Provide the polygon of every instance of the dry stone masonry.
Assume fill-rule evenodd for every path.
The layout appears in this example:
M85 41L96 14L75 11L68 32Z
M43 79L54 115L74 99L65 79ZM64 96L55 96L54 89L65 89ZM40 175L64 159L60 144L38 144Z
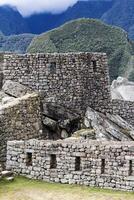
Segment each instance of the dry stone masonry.
M6 84L2 87L5 93L0 93L6 98L12 98L12 102L7 103L0 107L0 161L6 161L6 145L8 140L7 151L7 169L26 176L30 178L39 179L47 181L74 184L78 184L118 189L123 190L134 191L134 142L130 142L134 139L134 129L132 125L134 125L134 102L119 100L111 98L107 58L106 53L67 53L61 54L56 53L52 54L27 54L23 55L11 54L4 56L3 73L3 82ZM39 140L42 139L51 139L64 138L70 136L75 132L75 135L81 135L76 139L70 139L54 141L46 140ZM109 142L99 142L95 140L109 140ZM46 133L47 129L51 130L51 136ZM111 140L121 141L125 142L112 142ZM84 124L80 121L84 118ZM78 132L79 128L84 129ZM88 136L86 140L82 139ZM42 121L44 124L42 129ZM56 137L53 135L56 132Z
M40 91L44 103L49 102L58 104L73 109L80 109L85 110L87 106L100 109L102 111L107 108L109 103L110 97L110 90L108 68L107 61L107 57L105 53L67 53L61 54L56 53L52 54L30 54L22 55L10 54L4 56L4 81L8 80L12 80L23 84L35 90Z
M116 100L115 99L113 100L112 101L113 114L117 114L119 115L127 121L134 126L134 101L130 101Z
M5 162L6 158L6 151L7 141L10 140L21 140L21 139L25 140L35 138L42 139L42 128L41 124L40 107L40 100L38 94L32 93L33 94L28 94L20 98L15 99L11 102L4 105L0 107L0 160L1 162Z
M67 53L61 54L56 53L52 54L32 54L18 55L14 54L4 55L4 67L3 65L4 82L7 80L12 80L18 82L35 90L39 91L42 96L42 103L44 104L43 108L46 108L46 104L50 105L53 104L59 105L67 108L81 110L85 110L88 106L97 110L104 113L108 112L119 115L133 125L134 125L134 102L115 100L112 101L110 92L109 73L107 62L107 57L105 53Z
M67 139L63 141L40 141L36 140L22 141L16 141L8 142L7 153L7 169L12 170L16 173L24 175L30 178L44 180L44 181L64 183L85 185L90 186L97 186L106 188L110 188L123 190L134 191L134 142L111 142L83 141Z

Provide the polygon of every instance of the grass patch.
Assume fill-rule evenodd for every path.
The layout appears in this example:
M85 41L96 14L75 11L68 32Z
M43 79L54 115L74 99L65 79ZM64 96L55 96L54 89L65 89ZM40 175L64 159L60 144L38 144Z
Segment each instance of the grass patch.
M75 200L73 199L82 200L89 200L87 199L94 200L133 200L134 198L134 192L123 192L104 189L88 187L84 186L73 185L69 185L53 183L47 183L42 181L32 180L22 177L16 177L14 181L12 182L8 182L4 181L4 180L0 181L0 200L52 200Z

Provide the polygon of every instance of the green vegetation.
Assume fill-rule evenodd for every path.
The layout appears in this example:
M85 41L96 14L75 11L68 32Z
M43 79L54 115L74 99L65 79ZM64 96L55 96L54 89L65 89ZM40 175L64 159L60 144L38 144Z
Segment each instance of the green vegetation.
M122 192L103 189L87 187L85 186L68 185L60 184L46 183L41 181L31 180L22 177L18 177L12 182L0 181L0 200L51 200L75 200L73 199L82 200L133 200L134 198L134 193Z
M106 12L105 12L101 18L103 21L109 24L110 24L121 27L127 31L129 36L129 38L134 39L134 1L132 0L115 0L113 5L111 9L110 9Z
M29 34L14 35L8 36L4 36L1 32L0 35L0 52L2 52L6 51L10 52L25 53L28 46L32 40L34 36L35 35Z
M27 24L25 20L17 10L8 6L0 6L0 31L5 35L19 34L24 33L28 33L29 31L28 25Z
M40 35L34 38L31 43L27 50L27 52L33 53L58 52L106 52L109 58L110 74L111 80L112 80L125 73L128 63L131 57L132 50L132 46L128 40L127 35L125 31L119 28L110 26L103 23L97 20L89 19L80 19L78 20L72 21L58 28L48 32Z

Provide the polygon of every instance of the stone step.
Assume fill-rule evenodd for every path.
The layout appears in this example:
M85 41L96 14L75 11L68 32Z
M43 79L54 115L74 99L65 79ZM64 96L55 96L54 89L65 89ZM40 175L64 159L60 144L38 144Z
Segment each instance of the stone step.
M14 177L12 175L11 177L7 177L5 178L7 182L8 181L13 181L14 179Z
M2 177L9 177L13 175L13 172L9 171L2 171L1 174Z

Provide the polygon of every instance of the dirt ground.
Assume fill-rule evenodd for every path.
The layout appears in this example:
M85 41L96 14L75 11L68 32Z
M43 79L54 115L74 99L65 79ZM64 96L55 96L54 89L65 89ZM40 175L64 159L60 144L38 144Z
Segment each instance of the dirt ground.
M72 186L67 185L55 184L47 183L36 181L31 181L27 179L23 178L17 178L14 182L10 183L8 183L4 181L0 184L0 200L134 200L134 193L120 192L109 190L104 190L97 188L92 188L80 186L76 186L72 185Z

